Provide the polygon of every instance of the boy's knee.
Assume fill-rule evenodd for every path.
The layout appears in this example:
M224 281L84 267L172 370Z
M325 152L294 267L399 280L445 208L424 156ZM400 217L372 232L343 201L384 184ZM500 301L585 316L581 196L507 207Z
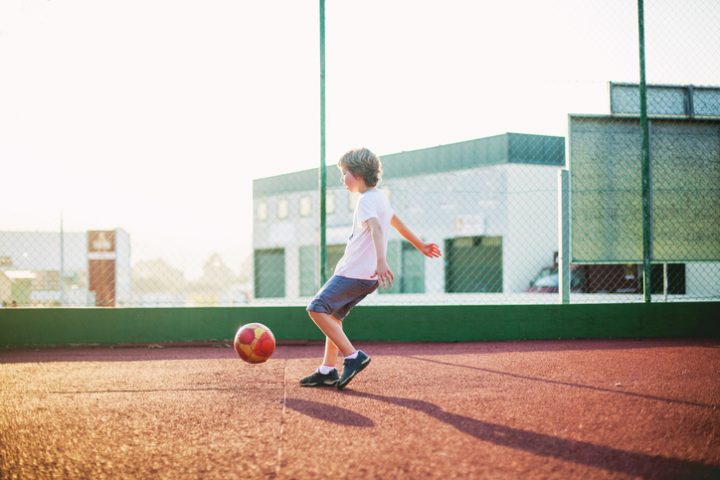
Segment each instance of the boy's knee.
M321 316L323 312L320 312L316 310L307 309L307 312L310 318L314 321Z
M322 299L316 298L306 307L306 310L311 317L313 313L330 313L331 310L328 304Z

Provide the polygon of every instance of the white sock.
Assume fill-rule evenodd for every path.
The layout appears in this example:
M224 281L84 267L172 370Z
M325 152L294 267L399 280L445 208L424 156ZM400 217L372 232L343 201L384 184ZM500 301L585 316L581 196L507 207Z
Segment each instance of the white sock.
M353 359L357 358L358 354L358 351L356 351L350 355L344 358L349 359Z
M317 370L318 370L318 372L324 375L326 375L332 371L335 370L335 367L325 365L321 365Z

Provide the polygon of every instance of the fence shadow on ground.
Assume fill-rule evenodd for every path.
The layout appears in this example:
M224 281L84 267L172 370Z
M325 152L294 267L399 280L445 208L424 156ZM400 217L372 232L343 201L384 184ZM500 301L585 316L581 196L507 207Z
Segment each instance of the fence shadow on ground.
M650 400L710 409L716 409L718 405L707 404L678 399L675 399L640 393L607 388L584 384L550 379L535 376L525 375L509 372L442 361L412 356L408 356L407 358L441 365L474 370L482 372L510 377L522 380L527 380L557 385L622 395Z
M423 413L479 440L510 448L557 459L644 478L718 478L720 467L686 460L626 451L610 447L538 433L483 421L470 417L449 412L430 402L409 398L396 397L352 390L347 390L347 395L380 401Z

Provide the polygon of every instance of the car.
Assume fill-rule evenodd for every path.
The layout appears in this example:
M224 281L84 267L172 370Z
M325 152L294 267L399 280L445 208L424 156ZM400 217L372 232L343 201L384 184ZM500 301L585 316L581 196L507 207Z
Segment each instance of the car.
M604 264L582 265L570 264L570 286L571 292L582 293L616 293L637 294L642 292L642 272L641 265L635 264ZM543 267L530 283L526 292L543 293L555 293L559 291L559 279L557 262L553 266ZM667 293L674 294L685 294L685 264L667 264ZM651 276L652 293L663 293L663 264L652 265Z
M559 276L557 267L545 267L534 277L526 291L532 293L555 293L559 291ZM585 283L584 272L580 269L571 267L571 272L570 286L572 292L584 292Z

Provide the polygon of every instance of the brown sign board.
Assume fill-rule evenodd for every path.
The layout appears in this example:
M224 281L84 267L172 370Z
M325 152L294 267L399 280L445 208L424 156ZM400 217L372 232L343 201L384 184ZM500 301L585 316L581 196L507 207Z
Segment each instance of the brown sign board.
M115 251L116 247L115 236L115 231L87 231L89 290L95 293L95 305L101 307L113 307L116 303L116 256Z

